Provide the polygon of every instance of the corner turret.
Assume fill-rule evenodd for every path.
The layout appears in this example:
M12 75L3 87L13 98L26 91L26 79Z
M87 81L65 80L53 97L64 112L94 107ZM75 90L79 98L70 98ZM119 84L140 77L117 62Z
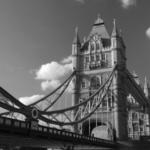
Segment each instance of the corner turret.
M79 70L78 69L79 59L78 61L79 57L78 59L79 55L78 57L79 54L79 50L80 52L81 45L78 33L78 27L76 27L75 30L75 36L73 40L72 49L72 55L73 69Z
M111 42L112 54L113 52L112 57L113 57L112 61L112 65L118 64L119 66L126 67L126 58L125 47L121 36L119 32L118 31L116 23L116 19L114 19L113 22L113 28L111 36Z
M114 19L113 22L113 30L111 36L112 37L120 37L119 34L118 30L116 26L116 19Z
M149 98L149 87L146 76L145 78L144 85L144 91L146 98Z

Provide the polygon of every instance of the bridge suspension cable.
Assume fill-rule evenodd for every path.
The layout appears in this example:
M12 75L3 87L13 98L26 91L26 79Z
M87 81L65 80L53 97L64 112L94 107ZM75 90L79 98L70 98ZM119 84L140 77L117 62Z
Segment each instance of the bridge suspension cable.
M68 82L67 86L65 86L66 88L64 88L64 89L60 95L62 95L66 89L68 86L70 82L73 76L75 75L76 71L74 71L63 83L50 93L45 96L44 97L29 105L27 106L34 106L39 103L45 100L55 93L60 89L69 81L69 83ZM51 107L54 103L55 105L55 99L53 103L52 101L53 104L49 106ZM60 99L58 98L60 97L56 98L57 99ZM56 100L56 101L57 101L58 100ZM47 109L46 108L46 110L47 110Z
M68 80L67 84L66 84L61 92L51 104L50 102L50 105L46 107L43 111L46 111L52 107L59 99L63 94L69 85L71 81L73 76Z
M19 100L15 98L2 88L0 86L0 93L1 91L0 100L0 104L1 108L2 108L6 111L3 111L0 115L1 116L6 116L11 117L12 115L12 113L18 113L23 115L27 117L31 116L30 112L32 108L39 104L39 103L44 101L45 100L46 100L51 96L57 92L59 89L60 91L60 92L56 98L51 102L53 103L51 103L43 110L46 111L52 107L59 99L65 91L67 88L72 79L76 72L75 70L61 85L49 94L35 102L27 106L28 105L25 105L19 101ZM15 118L15 115L14 116Z
M1 94L5 97L2 98L6 98L10 101L8 102L13 102L11 103L18 107L21 108L26 108L26 106L17 99L11 95L5 90L1 87L0 86L0 90Z
M61 91L55 99L47 106L42 110L38 109L39 113L38 119L47 123L64 126L65 125L72 125L80 123L84 121L90 117L91 115L95 113L95 112L99 107L102 102L105 98L110 88L110 86L112 83L113 77L116 69L116 65L108 77L108 78L91 96L80 103L74 106L69 107L67 108L56 110L49 110L58 100L60 98L67 88L72 79L76 72L74 71L60 86L50 93L44 97L33 103L27 106L23 104L13 97L8 93L4 90L3 89L1 93L7 98L15 105L13 106L0 102L1 107L9 111L16 112L25 115L26 117L31 115L30 114L29 111L32 107L37 105L47 99L59 90ZM60 121L60 117L61 115L63 119L64 117L64 121ZM7 112L0 114L2 115L7 113L9 112Z
M86 100L74 106L72 106L68 108L52 111L47 111L49 112L43 111L39 111L39 118L43 121L49 123L60 125L71 125L79 123L85 120L93 114L98 108L105 97L109 89L113 79L113 76L116 68L115 66L109 77L103 85L93 94ZM56 118L60 116L60 115L64 115L62 116L66 118L66 121L60 121ZM50 116L51 118L52 119L48 119L47 116Z

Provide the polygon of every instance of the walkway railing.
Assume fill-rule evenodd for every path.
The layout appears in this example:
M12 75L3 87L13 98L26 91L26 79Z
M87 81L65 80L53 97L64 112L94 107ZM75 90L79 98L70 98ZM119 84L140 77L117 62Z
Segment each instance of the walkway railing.
M86 136L68 131L66 131L54 128L42 126L34 123L36 122L31 122L31 123L13 119L2 117L0 117L0 133L10 133L29 136L34 137L46 138L47 139L60 141L64 141L68 142L73 143L76 145L80 144L97 146L108 147L116 147L116 143L112 141L101 139L94 137L90 136Z

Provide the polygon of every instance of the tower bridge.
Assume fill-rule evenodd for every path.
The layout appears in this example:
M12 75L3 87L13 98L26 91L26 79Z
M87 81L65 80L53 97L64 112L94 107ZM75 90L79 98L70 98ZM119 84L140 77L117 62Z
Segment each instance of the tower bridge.
M127 60L126 55L126 47L122 36L118 31L115 20L114 19L112 32L110 36L105 25L103 19L98 16L88 37L81 42L79 36L78 30L76 27L75 35L72 46L72 54L73 72L59 87L44 97L29 105L24 105L5 90L0 87L0 99L1 97L0 105L1 109L0 120L0 136L4 139L0 141L0 145L9 145L9 143L14 146L22 146L45 147L53 146L54 147L65 147L71 149L78 147L101 148L99 147L112 148L119 146L119 141L139 141L145 137L149 138L150 134L150 112L149 89L147 81L145 78L144 89L139 83L138 76L129 72L126 63ZM65 108L53 109L57 102L62 101L61 98L71 82L73 84L72 95L72 105ZM44 103L47 103L41 109L40 105ZM14 139L21 141L17 144ZM19 118L23 118L20 121Z

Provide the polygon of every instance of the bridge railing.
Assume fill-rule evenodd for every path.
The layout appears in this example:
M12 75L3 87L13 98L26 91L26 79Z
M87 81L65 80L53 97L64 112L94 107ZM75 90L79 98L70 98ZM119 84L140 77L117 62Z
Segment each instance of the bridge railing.
M108 145L108 147L111 145L115 145L113 141L109 141L107 140L101 139L91 136L87 136L68 131L55 128L38 125L37 128L32 128L28 122L18 120L9 118L1 117L0 118L0 132L3 133L7 132L8 133L14 133L32 136L48 137L52 137L55 139L61 139L67 141L75 141L79 143L85 143L90 145L94 144L95 145L100 145L101 142L101 145Z

